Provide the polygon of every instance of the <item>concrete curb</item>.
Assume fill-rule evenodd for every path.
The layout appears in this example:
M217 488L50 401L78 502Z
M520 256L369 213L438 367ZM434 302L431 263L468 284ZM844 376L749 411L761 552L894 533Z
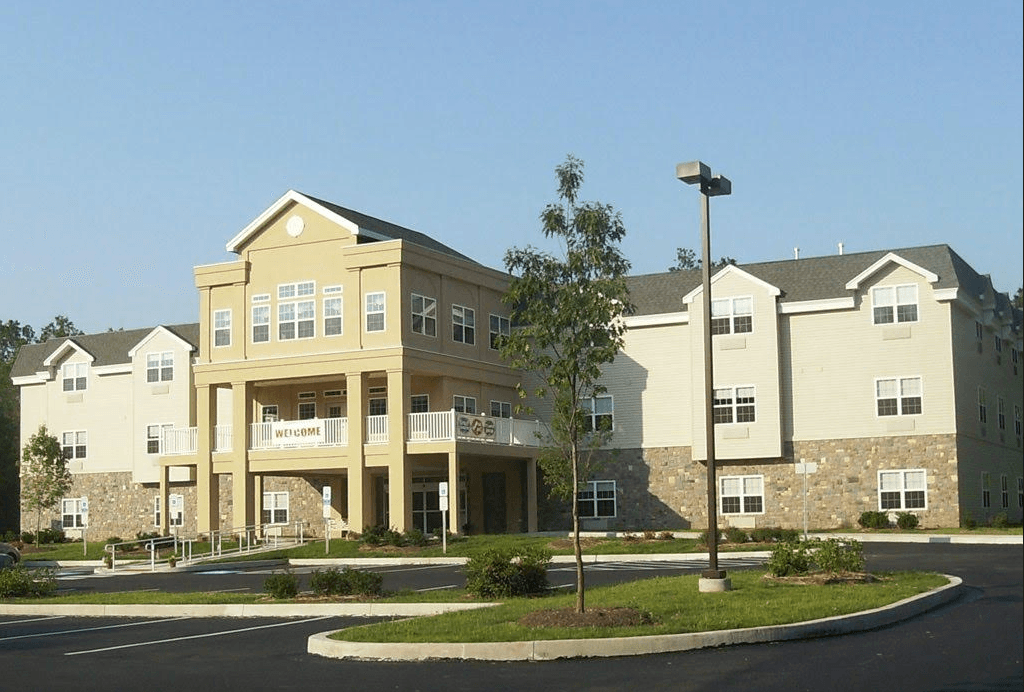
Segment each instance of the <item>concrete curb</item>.
M838 635L880 628L917 615L947 603L958 597L962 587L962 579L945 574L950 583L932 590L874 610L792 624L710 632L618 638L479 643L421 643L405 644L351 642L329 639L329 632L310 635L307 645L308 653L333 658L390 661L419 661L437 659L464 659L498 661L542 661L563 658L606 657L674 652L735 644L758 643Z
M489 607L497 603L277 603L273 604L148 604L126 605L80 604L0 604L0 615L40 615L90 617L302 617L329 616L370 617L412 617Z

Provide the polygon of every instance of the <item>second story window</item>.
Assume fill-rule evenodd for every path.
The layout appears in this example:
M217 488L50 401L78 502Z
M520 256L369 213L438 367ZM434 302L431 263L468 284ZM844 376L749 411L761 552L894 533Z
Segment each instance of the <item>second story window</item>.
M979 420L982 424L987 422L987 390L983 387L978 387L978 404Z
M410 396L410 413L424 413L429 412L429 396L426 394L420 394Z
M342 286L330 286L323 289L325 296L323 299L324 331L324 336L336 336L343 334L343 300L341 294Z
M365 294L365 328L367 332L380 332L384 331L386 322L385 318L386 314L385 294L382 292L375 292Z
M87 457L87 435L86 431L71 431L62 433L62 450L63 454L66 459L83 459Z
M306 281L292 284L283 284L278 286L278 336L279 340L307 339L315 336L315 321L316 317L315 302L315 281Z
M88 363L68 363L63 366L62 371L62 388L64 392L75 391L84 391L87 387Z
M252 339L253 343L265 343L270 341L270 305L257 305L252 307Z
M714 389L713 400L713 420L715 424L746 423L755 422L756 417L755 394L755 387L746 386L747 387L719 388Z
M913 284L906 285L877 287L872 289L873 324L885 324L911 322L918 322L918 297L917 286Z
M491 314L489 318L489 348L496 350L499 348L499 341L501 337L508 337L510 334L510 322L508 318L497 315Z
M748 333L752 332L752 298L748 297L721 299L713 300L711 310L711 329L713 334Z
M891 416L920 414L922 410L922 389L921 378L917 377L907 378L889 378L876 380L876 410L878 416Z
M476 399L472 397L456 395L453 398L453 406L456 412L470 414L476 414Z
M411 323L413 332L427 336L436 336L436 303L435 299L423 296L413 293L411 296Z
M147 354L147 383L164 382L173 380L173 352L156 353Z
M214 311L214 347L221 347L230 346L231 342L231 323L232 319L231 310L225 309Z
M614 426L614 403L612 395L597 395L599 396L581 398L581 405L584 417L584 430L588 432L596 430L611 431Z
M464 343L470 345L475 344L475 313L474 309L452 304L452 337L454 341Z

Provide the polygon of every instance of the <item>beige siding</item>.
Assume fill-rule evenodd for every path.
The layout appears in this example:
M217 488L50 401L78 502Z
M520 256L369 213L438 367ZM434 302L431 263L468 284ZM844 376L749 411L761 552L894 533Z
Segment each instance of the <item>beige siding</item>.
M836 438L839 429L845 438L949 433L954 431L949 304L935 300L931 286L917 274L901 266L891 265L879 272L857 292L854 309L783 315L784 397L792 402L792 408L784 414L787 430L795 441ZM871 287L909 283L918 285L918 322L878 326L872 323ZM920 377L922 385L922 413L918 415L877 416L875 379Z

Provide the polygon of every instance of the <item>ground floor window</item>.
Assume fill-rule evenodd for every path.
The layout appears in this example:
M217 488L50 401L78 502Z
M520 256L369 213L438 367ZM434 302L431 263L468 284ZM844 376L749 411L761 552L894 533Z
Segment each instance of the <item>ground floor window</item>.
M1018 497L1018 508L1024 508L1024 477L1018 477L1017 481Z
M577 503L580 518L613 518L617 516L616 493L616 482L609 480L589 481L577 494Z
M289 500L289 494L286 490L282 492L264 492L262 496L261 523L266 524L288 524Z
M62 528L66 529L71 528L76 529L85 526L83 517L82 506L84 498L66 498L61 500Z
M926 472L922 469L909 470L880 471L878 484L879 490L879 510L896 510L925 509L927 505L926 500Z
M719 479L721 514L759 514L764 512L763 475L750 475L748 476L724 476Z
M989 508L991 504L991 491L990 474L986 472L983 472L981 477L982 497L982 504L984 508Z
M1005 509L1009 507L1008 477L1006 475L1002 475L1000 479L1001 483L1001 507Z

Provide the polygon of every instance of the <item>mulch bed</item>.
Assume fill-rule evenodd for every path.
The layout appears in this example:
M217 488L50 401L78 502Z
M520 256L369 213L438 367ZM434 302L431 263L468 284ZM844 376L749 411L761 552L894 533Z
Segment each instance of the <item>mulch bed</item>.
M861 572L817 572L808 574L787 576L782 577L766 574L761 578L768 582L808 585L843 584L870 583L887 580L869 573Z

